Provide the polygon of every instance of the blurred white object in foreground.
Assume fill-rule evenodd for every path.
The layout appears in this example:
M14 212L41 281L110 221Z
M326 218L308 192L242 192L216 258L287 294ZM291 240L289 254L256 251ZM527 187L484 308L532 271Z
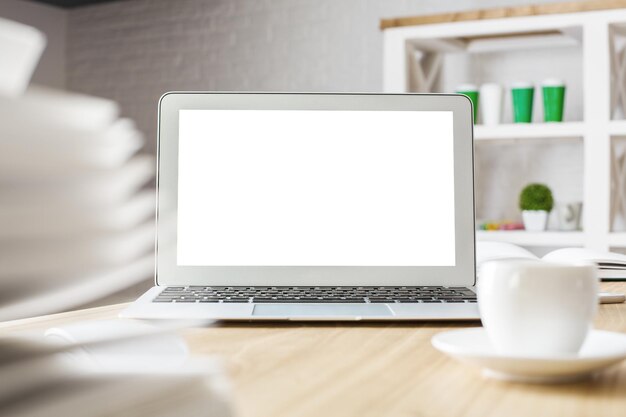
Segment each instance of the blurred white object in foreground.
M118 104L110 100L36 86L25 87L41 52L42 44L32 41L37 30L0 19L0 106L0 321L60 311L94 301L149 279L153 275L154 223L155 196L153 188L144 188L154 176L154 158L147 155L136 155L143 145L143 136L131 120L120 118ZM30 66L20 63L21 79L14 74L18 69L14 61L20 61L24 55L35 61ZM17 35L25 35L21 42L7 42Z
M37 30L0 19L0 215L0 321L59 311L83 304L123 289L151 277L153 265L155 191L144 187L153 176L154 160L150 156L135 156L144 140L132 121L120 118L117 104L109 100L35 87L25 90L44 43L36 41ZM131 320L114 320L105 322L86 322L48 330L46 343L37 338L0 338L0 415L16 417L116 416L135 417L226 417L231 415L228 386L216 361L206 358L189 358L186 343L171 330L200 323L164 324L159 328Z
M0 18L0 55L2 64L0 66L0 95L7 96L13 96L21 94L28 85L32 75L46 44L46 38L41 32L34 28L12 21Z
M21 417L109 416L157 417L174 416L178 417L199 416L226 417L232 415L230 404L230 387L218 362L208 357L189 357L184 339L171 332L185 323L178 323L165 327L158 327L131 320L110 320L82 322L47 330L45 344L36 338L0 339L0 378L11 382L0 386L0 414Z

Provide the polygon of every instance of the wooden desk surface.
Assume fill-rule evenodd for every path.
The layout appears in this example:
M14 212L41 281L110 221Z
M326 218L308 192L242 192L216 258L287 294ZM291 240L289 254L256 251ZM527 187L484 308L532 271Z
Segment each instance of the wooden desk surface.
M501 416L512 417L565 416L622 417L626 415L626 361L586 382L554 386L514 384L484 379L476 369L458 363L435 350L430 343L430 338L438 332L468 325L459 323L350 324L225 324L210 328L192 329L183 332L193 352L222 356L233 381L237 411L243 417L262 416L280 417L381 416L474 416L478 417ZM74 321L115 318L124 305L116 305L5 323L0 323L0 336L26 330L43 330L54 325L67 324ZM601 305L596 322L596 328L626 333L626 304ZM603 283L603 290L626 292L626 283Z

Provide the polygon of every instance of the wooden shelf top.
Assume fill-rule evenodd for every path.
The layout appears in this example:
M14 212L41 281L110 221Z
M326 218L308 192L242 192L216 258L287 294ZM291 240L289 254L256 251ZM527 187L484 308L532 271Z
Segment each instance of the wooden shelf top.
M498 19L516 17L520 17L555 14L584 12L615 9L626 8L626 0L587 0L585 1L572 1L568 2L522 6L472 10L453 13L449 13L415 16L381 19L380 24L380 30L399 27L423 25L478 20Z

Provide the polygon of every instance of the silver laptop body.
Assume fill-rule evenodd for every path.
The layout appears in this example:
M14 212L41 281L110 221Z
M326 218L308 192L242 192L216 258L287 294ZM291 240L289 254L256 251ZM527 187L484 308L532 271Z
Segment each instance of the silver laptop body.
M461 95L233 93L173 92L164 94L159 101L157 235L155 286L122 312L121 317L155 319L284 320L474 320L479 318L473 290L475 283L475 251L472 112L470 100Z

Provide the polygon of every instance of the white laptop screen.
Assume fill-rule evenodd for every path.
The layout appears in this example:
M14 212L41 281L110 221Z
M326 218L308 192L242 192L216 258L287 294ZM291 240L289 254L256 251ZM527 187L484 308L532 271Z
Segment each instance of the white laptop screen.
M453 111L245 110L179 110L177 262L178 266L455 266L455 213L454 190Z

